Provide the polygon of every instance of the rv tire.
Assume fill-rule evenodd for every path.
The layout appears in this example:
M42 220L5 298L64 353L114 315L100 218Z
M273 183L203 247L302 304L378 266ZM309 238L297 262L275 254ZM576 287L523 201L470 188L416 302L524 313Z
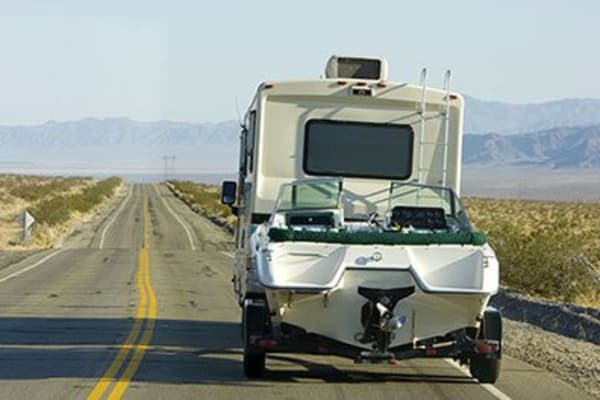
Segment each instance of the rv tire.
M251 343L251 337L264 335L267 315L264 301L257 299L245 299L243 304L242 317L242 335L244 344L243 365L245 376L249 378L256 378L261 376L265 368L265 351Z
M261 377L263 373L265 368L265 361L266 357L265 352L248 351L248 349L244 349L243 362L244 373L247 378L256 378Z

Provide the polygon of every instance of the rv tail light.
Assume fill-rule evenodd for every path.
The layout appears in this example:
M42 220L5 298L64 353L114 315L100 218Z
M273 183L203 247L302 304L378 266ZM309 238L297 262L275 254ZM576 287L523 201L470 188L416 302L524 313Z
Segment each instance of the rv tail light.
M337 81L337 84L341 86L341 85L345 85L347 82L342 80L338 80L340 81Z
M449 97L450 100L457 100L458 98L458 96L454 94L450 94Z
M323 354L327 354L329 353L328 348L322 346L318 346L316 349L317 353Z
M277 341L272 339L262 339L257 342L258 347L260 347L264 349L272 349L276 347L277 345Z
M432 347L427 347L425 350L425 355L428 356L434 356L438 353L437 352L436 348Z
M384 88L387 86L385 82L381 81L377 83L377 87Z
M263 89L270 89L274 87L274 84L272 83L266 83L263 87Z
M475 344L474 352L481 354L486 354L493 353L497 352L498 348L498 346L497 345L492 343L479 342Z

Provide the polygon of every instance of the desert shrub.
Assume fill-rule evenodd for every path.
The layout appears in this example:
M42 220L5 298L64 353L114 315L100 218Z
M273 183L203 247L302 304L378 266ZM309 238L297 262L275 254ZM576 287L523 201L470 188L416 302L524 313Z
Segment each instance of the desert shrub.
M567 203L515 200L465 199L465 203L475 228L486 231L491 245L495 250L500 262L501 282L514 289L530 294L570 302L583 298L595 299L600 289L598 282L600 255L600 204Z
M190 203L198 205L201 208L209 215L227 219L232 215L229 207L220 203L220 192L218 187L213 185L208 185L187 181L182 181L172 180L168 182L177 190L182 193Z
M31 211L39 224L45 224L49 226L57 225L68 221L72 213L76 211L84 213L89 211L95 206L99 204L106 198L111 196L117 186L121 185L121 178L112 177L107 179L100 181L93 185L86 187L80 193L59 195L46 200L41 201L35 205Z
M60 196L60 195L45 201L43 201L33 207L31 211L38 224L45 224L51 226L65 222L70 218L71 210L65 196Z
M76 186L85 183L85 179L76 177L60 178L24 177L20 184L18 180L12 186L10 190L11 195L22 199L29 202L34 202L59 193L68 191Z

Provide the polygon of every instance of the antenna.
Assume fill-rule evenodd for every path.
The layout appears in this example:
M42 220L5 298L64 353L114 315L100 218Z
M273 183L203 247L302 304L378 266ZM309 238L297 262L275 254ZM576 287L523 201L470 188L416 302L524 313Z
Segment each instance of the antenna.
M235 102L236 112L238 119L239 124L242 129L244 126L244 124L242 120L239 104L238 98L236 96L235 98Z

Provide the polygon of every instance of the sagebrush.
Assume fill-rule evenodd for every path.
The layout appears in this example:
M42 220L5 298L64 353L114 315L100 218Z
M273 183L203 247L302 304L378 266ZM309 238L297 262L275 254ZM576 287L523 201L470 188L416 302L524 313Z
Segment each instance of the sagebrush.
M58 195L37 203L30 211L36 219L37 223L52 226L67 222L71 216L73 212L78 212L85 213L91 210L95 206L99 204L106 198L110 197L114 191L121 183L121 179L116 177L113 177L100 181L93 185L87 187L78 193Z
M188 201L199 206L201 208L209 215L229 220L232 218L231 208L220 203L220 188L216 186L186 181L171 180L167 182L172 185L175 189L184 195Z
M491 245L495 250L499 259L502 284L526 293L569 302L576 302L588 305L600 305L600 286L598 279L600 272L600 204L570 203L543 201L484 199L480 198L468 198L463 200L475 227L486 232Z

